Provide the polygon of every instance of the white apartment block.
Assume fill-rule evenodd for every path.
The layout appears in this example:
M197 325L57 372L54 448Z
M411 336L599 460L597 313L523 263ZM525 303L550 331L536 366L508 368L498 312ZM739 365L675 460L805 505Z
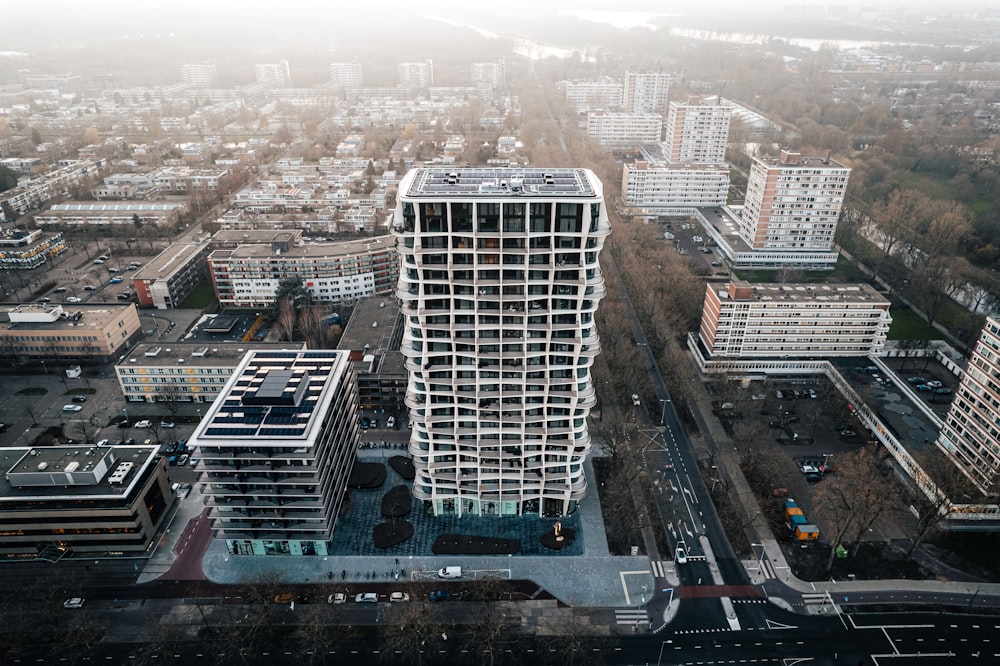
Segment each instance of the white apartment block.
M623 212L628 215L641 216L664 216L687 214L683 209L721 205L726 203L730 184L729 168L725 165L674 165L661 162L638 161L633 164L624 164L622 182Z
M428 88L433 85L433 63L430 59L422 62L401 62L398 67L399 82L402 87L409 88Z
M208 266L216 296L223 307L268 307L273 305L280 280L291 277L300 278L316 302L350 303L364 297L392 293L398 281L399 263L392 236L380 236L367 239L338 242L307 243L299 242L294 244L278 241L239 244L235 247L215 250L208 256Z
M347 496L346 486L360 437L356 383L348 351L301 350L297 351L251 351L246 354L190 438L189 445L201 459L201 483L205 484L205 497L216 538L224 539L230 555L327 556L340 509Z
M255 64L255 78L258 83L270 85L282 88L287 88L291 86L290 66L286 59L278 63Z
M588 490L583 466L592 448L586 418L597 400L589 369L601 349L593 315L605 290L598 257L610 230L601 183L589 169L543 169L412 169L401 182L393 230L402 262L398 291L407 324L401 348L410 376L405 402L413 425L409 448L417 472L412 491L436 514L517 515L561 515L569 513Z
M495 89L503 89L505 86L505 62L501 59L495 62L480 62L472 63L471 68L471 79L473 86L484 86Z
M604 109L618 109L622 107L623 91L622 83L606 77L595 81L562 81L556 86L564 90L567 102L579 113L591 110Z
M630 71L625 74L623 93L624 98L623 105L625 110L632 113L655 113L662 114L666 113L671 78L669 74L661 72L646 72Z
M72 161L52 172L32 178L20 178L18 186L0 194L0 222L11 222L33 209L41 208L49 199L59 196L69 196L73 188L86 182L88 178L97 176L100 168L103 164L103 160L88 160L86 161Z
M664 144L665 157L670 163L717 164L725 164L725 154L732 110L730 106L704 103L701 98L694 97L684 103L675 101L670 103L666 122Z
M744 207L741 214L739 232L743 241L753 250L797 252L822 252L831 250L851 169L827 157L803 157L798 153L782 150L779 157L758 157L753 160L749 177Z
M711 283L707 285L699 336L703 354L710 359L814 358L844 357L878 355L884 346L891 319L888 300L867 284L752 284L742 280L728 283Z
M352 89L361 87L362 83L362 68L360 63L356 62L338 62L330 64L329 69L331 82L335 87L347 89Z
M217 72L217 66L213 63L190 63L181 65L181 78L183 83L192 86L199 88L210 88L214 86Z
M258 83L263 83L280 88L290 88L292 84L292 71L288 64L287 59L280 62L265 63L253 66L254 78L256 78Z
M587 113L586 133L589 137L610 148L633 149L644 144L659 142L662 135L662 116L654 113L629 113L598 110Z
M1000 472L1000 318L988 317L966 367L937 441L938 445L982 493L996 496Z

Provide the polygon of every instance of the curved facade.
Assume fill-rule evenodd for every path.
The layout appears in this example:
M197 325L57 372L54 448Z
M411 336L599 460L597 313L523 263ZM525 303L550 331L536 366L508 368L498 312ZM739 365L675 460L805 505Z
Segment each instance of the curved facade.
M413 427L409 448L416 468L414 496L429 502L436 514L565 515L588 490L582 464L592 449L586 419L596 400L589 369L600 347L593 313L606 290L597 257L610 230L600 182L591 171L580 169L413 169L401 182L394 227L401 262L398 294L407 323L401 347L409 373L406 402Z

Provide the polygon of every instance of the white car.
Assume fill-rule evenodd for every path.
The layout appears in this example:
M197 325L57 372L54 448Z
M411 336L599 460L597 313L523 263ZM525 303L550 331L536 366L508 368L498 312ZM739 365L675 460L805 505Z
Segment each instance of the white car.
M327 602L333 604L341 604L346 602L347 598L346 594L341 592L333 593L328 596Z
M63 406L62 410L65 412L78 412L82 410L81 406L73 404L68 404Z
M378 593L359 593L355 595L355 603L378 603Z
M171 429L175 428L175 423L173 422L165 421L160 423L160 427L163 428L167 429Z
M82 302L82 298L74 296L71 296L66 299L67 304L68 303L78 303Z
M685 545L682 541L677 547L675 553L675 560L678 565L686 564L687 560L686 549Z
M395 417L391 416L387 418L386 427L389 429L393 429L395 426Z
M151 427L151 420L140 420L134 424L134 427L138 429L142 429Z
M71 609L77 609L82 607L85 602L85 598L75 597L67 599L64 603L64 608Z
M108 439L103 439L99 441L98 441L96 445L96 446L101 447L109 446L110 443Z
M410 598L408 593L400 592L391 592L389 599L390 602L407 602Z
M641 403L640 399L638 395L639 394L632 394L631 396L632 402L634 406L639 406Z

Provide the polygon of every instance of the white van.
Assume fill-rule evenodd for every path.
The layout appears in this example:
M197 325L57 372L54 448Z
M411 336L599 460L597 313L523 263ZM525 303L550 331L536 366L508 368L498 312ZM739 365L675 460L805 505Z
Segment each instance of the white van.
M448 566L438 570L437 577L447 579L462 578L462 568L459 566Z

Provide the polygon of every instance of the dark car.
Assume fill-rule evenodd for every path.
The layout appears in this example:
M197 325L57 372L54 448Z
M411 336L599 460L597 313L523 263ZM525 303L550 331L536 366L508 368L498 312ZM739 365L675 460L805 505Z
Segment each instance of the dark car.
M952 393L954 391L951 389L946 387L942 387L935 390L934 393L940 395L947 395Z
M805 475L806 481L810 483L815 483L819 482L823 480L823 473L809 473Z
M86 396L80 395L76 395L72 397L72 401L74 402L83 403L81 402L86 402L87 400Z
M448 591L440 590L439 591L431 592L428 596L429 601L433 602L438 601L442 601L450 599L450 594Z

